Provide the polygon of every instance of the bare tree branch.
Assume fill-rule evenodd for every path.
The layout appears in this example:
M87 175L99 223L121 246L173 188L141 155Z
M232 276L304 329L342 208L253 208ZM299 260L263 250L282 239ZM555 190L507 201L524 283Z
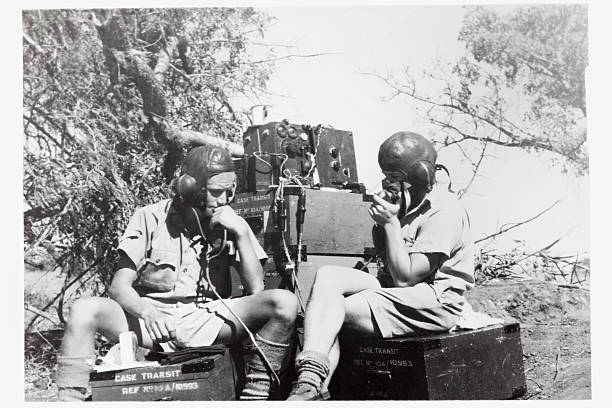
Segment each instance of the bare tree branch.
M66 290L76 283L88 273L94 271L82 284L82 285L93 277L94 277L96 271L94 268L98 263L104 259L104 256L100 256L90 265L82 272L65 286ZM59 293L45 305L42 309L43 312L48 309L59 299L63 296L63 291ZM27 332L33 325L37 319L38 315L31 319L26 329Z
M490 269L494 271L507 268L510 266L518 264L523 261L529 258L539 254L550 249L551 248L564 238L564 236L562 236L553 241L553 242L538 250L528 254L523 257L506 264ZM569 234L575 227L569 230L568 233Z
M523 136L503 125L507 120L498 112L494 112L495 116L503 122L497 123L491 119L482 114L478 113L478 108L483 108L478 105L471 107L467 105L463 106L452 101L448 102L439 102L417 94L414 79L410 75L407 79L411 87L399 85L389 76L385 77L378 73L364 73L364 75L372 76L381 80L392 89L393 93L391 98L404 95L430 106L450 110L466 116L473 120L477 119L496 129L509 139L504 140L487 137L480 137L469 134L455 127L431 117L429 118L433 123L442 124L464 136L465 139L472 140L479 140L505 147L517 147L526 148L530 147L563 154L559 149L552 145L548 139L542 139L528 133ZM508 121L513 127L517 127Z
M66 214L73 200L73 197L70 197L66 203L63 208L58 214L54 216L53 221L50 222L46 230L29 246L25 252L26 252L39 245L41 241L45 239L56 225L55 226L55 221L63 215Z
M460 199L467 192L473 183L478 174L479 169L482 162L485 156L485 154L487 147L487 142L482 143L482 149L479 158L476 163L472 163L473 166L472 171L472 176L467 184L465 188L461 189L461 190L458 195Z
M475 240L474 243L478 243L484 241L502 234L513 229L532 221L539 217L550 210L562 201L558 200L547 208L534 216L526 220L516 223L514 223L507 227L503 227L498 231L492 234L486 236L482 238Z
M40 310L26 302L24 302L24 308L25 310L43 318L44 318L52 323L56 326L61 326L61 324L55 320L48 314Z
M44 51L41 46L31 39L29 35L24 31L22 34L25 41L35 49L38 53L42 54L45 52Z

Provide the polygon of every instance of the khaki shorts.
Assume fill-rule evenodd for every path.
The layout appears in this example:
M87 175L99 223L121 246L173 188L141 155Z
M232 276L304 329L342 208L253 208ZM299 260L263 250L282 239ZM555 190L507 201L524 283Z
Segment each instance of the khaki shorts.
M359 292L351 296L361 296L365 297L374 319L383 338L389 338L410 335L417 335L432 332L443 332L447 331L456 325L461 314L465 300L462 295L447 287L441 288L428 283L420 283L411 287L370 289Z
M176 340L159 344L164 351L169 352L189 347L209 346L215 341L224 323L228 321L226 317L230 314L226 306L217 300L198 305L193 302L184 303L180 302L165 302L143 297L145 301L151 303L162 313L174 321L176 332ZM130 329L136 333L140 344L142 344L142 334L147 332L144 321L126 313ZM225 303L231 307L233 299L224 299Z

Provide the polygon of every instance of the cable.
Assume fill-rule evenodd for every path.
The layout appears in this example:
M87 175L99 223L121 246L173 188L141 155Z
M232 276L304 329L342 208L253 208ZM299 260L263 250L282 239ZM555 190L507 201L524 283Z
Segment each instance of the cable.
M271 172L273 169L273 168L272 164L268 162L259 156L259 154L262 152L253 152L253 156L257 159L261 161L269 167Z
M213 249L210 250L207 254L207 262L215 258L221 254L225 248L227 244L227 231L224 227L223 232L223 240L219 250L213 256L209 256ZM202 229L199 217L197 213L193 207L190 207L195 215L202 238L205 238L205 236ZM212 283L211 286L212 288Z
M295 268L292 268L292 276L293 282L295 289L297 298L300 305L300 310L301 308L302 313L305 313L305 307L304 303L299 286L297 278L297 274L295 272Z
M283 153L269 153L271 157L272 156L277 156L284 157L284 159L281 164L279 170L280 175L281 174L285 174L283 172L283 168L288 159L289 158L287 154Z
M261 151L257 151L253 152L253 156L258 160L262 162L269 167L271 176L269 181L272 183L274 182L274 167L272 164L261 157L261 154L265 154ZM264 153L271 156L275 156L284 157L280 167L279 173L283 175L283 168L288 159L288 155L282 153ZM268 187L272 187L272 184Z
M291 277L295 292L302 311L306 310L305 308L301 293L297 279L296 272L299 263L299 259L301 256L301 248L298 244L298 258L296 262L292 262L292 258L286 242L284 231L280 231L281 239L284 253L288 263L285 267L287 269L291 269ZM283 177L279 178L279 184L276 188L274 201L276 208L276 212L284 211L284 208L279 208L279 202L284 201L280 198L284 196L284 191L287 181L294 181L303 191L304 189L302 184L295 177L291 176L287 178Z
M227 230L224 228L224 235L223 244L218 252L212 256L210 256L212 250L207 252L205 269L206 273L206 279L212 292L216 295L218 299L239 322L247 333L252 343L262 357L265 363L272 373L277 384L280 384L280 379L276 373L264 352L260 348L253 334L244 322L231 308L220 295L212 283L210 276L209 261L220 255L223 251L227 243ZM193 206L191 208L196 218L200 232L203 238L205 237L200 221L199 217Z
M448 191L452 193L455 193L452 188L452 179L449 170L444 165L440 164L436 164L435 167L435 171L444 170L449 178L449 182L447 188Z
M309 178L313 173L316 168L316 158L318 151L318 150L320 143L321 128L320 125L312 129L313 135L317 136L316 146L314 146L314 152L312 155L312 159L311 157L312 164L311 168L305 178Z
M261 151L261 143L259 131L259 126L258 128L257 126L256 131L258 146L258 151Z

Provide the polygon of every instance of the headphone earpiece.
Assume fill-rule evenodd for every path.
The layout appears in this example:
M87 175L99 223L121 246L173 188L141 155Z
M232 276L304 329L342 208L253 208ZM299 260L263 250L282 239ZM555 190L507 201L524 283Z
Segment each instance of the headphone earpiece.
M425 188L430 192L435 182L435 165L430 162L425 160L422 160L415 163L412 167L409 172L409 176L408 181L413 185L421 188Z
M193 177L188 174L182 174L178 179L174 185L174 191L178 196L184 197L189 195L195 193L197 183L194 177Z

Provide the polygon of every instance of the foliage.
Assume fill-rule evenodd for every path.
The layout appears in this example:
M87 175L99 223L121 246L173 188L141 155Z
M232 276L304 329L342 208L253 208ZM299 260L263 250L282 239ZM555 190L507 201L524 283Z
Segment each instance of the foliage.
M434 133L446 146L457 146L471 163L476 173L489 144L554 153L555 161L561 164L563 171L571 170L578 174L588 172L588 159L586 149L585 71L587 63L587 8L583 5L543 5L530 7L518 7L504 13L498 11L493 7L468 7L458 39L465 44L467 53L452 64L438 64L418 80L406 69L406 77L400 80L390 77L381 78L394 90L393 97L401 95L409 97L418 102L426 118L434 127ZM429 93L418 90L420 81L433 81L440 91ZM471 153L465 146L475 146Z
M55 260L65 274L67 284L79 283L94 276L102 292L110 278L114 260L113 249L124 226L135 207L150 203L168 195L167 179L161 173L168 155L168 147L151 133L152 119L151 104L163 104L167 108L162 119L179 129L187 129L226 139L237 138L247 113L232 109L231 98L239 94L256 100L263 90L271 69L269 61L253 61L247 51L251 43L261 37L269 18L250 8L204 8L197 9L45 10L23 11L23 41L24 211L25 250L43 245L56 248ZM155 82L162 91L153 97L143 92L142 84L120 64L121 57L144 62L137 68L145 71L155 69ZM100 19L115 25L95 24Z
M582 5L568 5L564 6L520 8L512 15L505 18L486 8L476 6L466 16L458 39L464 42L476 61L491 64L503 73L508 86L514 86L522 83L524 91L528 94L536 97L532 107L534 118L540 117L547 105L554 103L563 108L578 108L586 116L585 85L584 71L587 64L587 8Z

